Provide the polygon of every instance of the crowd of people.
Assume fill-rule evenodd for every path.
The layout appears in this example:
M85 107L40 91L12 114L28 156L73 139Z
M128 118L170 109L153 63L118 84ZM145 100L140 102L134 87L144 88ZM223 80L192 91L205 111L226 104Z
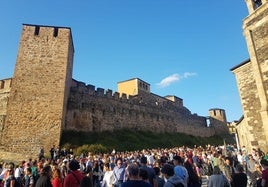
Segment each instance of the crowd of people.
M219 146L214 146L208 145L204 147L196 146L191 148L183 146L172 148L144 149L139 151L134 151L118 152L114 150L110 153L105 153L94 154L89 152L81 155L74 155L72 150L69 150L52 147L49 158L44 157L44 149L41 148L38 158L24 160L15 165L13 162L1 162L0 167L0 187L101 187L201 187L202 183L202 176L207 178L205 186L212 187L224 187L228 186L237 187L263 187L268 186L268 157L259 149L246 150L244 147L237 149L235 145Z

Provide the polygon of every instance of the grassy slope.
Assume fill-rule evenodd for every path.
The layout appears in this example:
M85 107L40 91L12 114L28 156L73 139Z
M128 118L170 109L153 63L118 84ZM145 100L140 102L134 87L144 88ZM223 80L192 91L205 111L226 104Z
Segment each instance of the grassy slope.
M62 135L61 145L65 145L68 144L75 148L84 145L96 144L100 144L110 150L114 148L118 151L136 150L140 150L144 148L168 148L180 146L184 145L192 147L193 145L202 146L207 144L216 145L223 145L223 137L215 136L207 138L204 138L187 135L180 133L156 133L141 131L134 131L127 129L111 132L105 131L107 132L93 133L78 132L70 131L64 131ZM226 142L229 143L234 143L232 139L228 138Z

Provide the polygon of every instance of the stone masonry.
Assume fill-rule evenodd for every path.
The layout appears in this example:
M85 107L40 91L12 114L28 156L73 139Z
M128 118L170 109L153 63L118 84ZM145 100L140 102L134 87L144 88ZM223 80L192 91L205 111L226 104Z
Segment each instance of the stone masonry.
M253 148L260 148L267 153L268 149L268 108L268 4L267 0L256 1L246 0L249 12L249 15L244 19L243 26L244 33L249 53L250 59L242 63L231 69L231 71L235 74L243 111L243 118L237 123L237 128L240 144L242 146L246 146L249 151Z
M221 134L228 131L226 124L226 117L220 120L216 117L220 114L212 115L211 116L210 120L214 119L213 123L213 127L207 127L207 118L193 114L185 107L183 106L182 101L178 102L174 102L151 93L144 92L134 96L131 96L127 99L126 95L122 94L122 97L119 97L120 93L116 92L112 94L112 90L108 90L105 92L103 88L98 88L96 91L94 86L73 80L68 104L67 117L64 129L79 131L83 128L83 131L94 131L98 132L105 131L111 131L123 128L129 128L137 130L146 130L156 132L182 132L187 134L205 137L213 136L215 134ZM220 109L215 109L212 111L217 111ZM224 114L225 117L225 111L221 110Z
M175 96L162 97L149 92L149 84L146 84L145 90L139 90L138 94L129 96L124 93L114 92L100 88L95 89L95 86L86 84L72 79L72 75L74 48L70 28L34 25L24 24L21 37L15 70L14 75L11 79L0 80L0 132L1 142L0 159L15 154L19 157L23 158L28 157L36 157L41 146L47 151L54 145L60 145L61 135L64 130L91 132L112 131L117 129L128 128L139 130L147 130L155 132L180 132L196 136L208 137L217 134L223 134L228 133L227 124L224 110L215 108L210 110L209 117L199 116L193 113L183 105L183 100ZM127 84L123 86L127 89ZM139 79L140 82L145 82Z
M72 78L72 67L74 48L73 49L72 37L70 28L58 27L51 27L25 24L23 27L18 54L17 58L16 65L8 102L6 120L2 133L1 143L4 147L4 151L19 153L23 155L36 155L42 145L47 149L54 144L58 146L65 117L68 96Z

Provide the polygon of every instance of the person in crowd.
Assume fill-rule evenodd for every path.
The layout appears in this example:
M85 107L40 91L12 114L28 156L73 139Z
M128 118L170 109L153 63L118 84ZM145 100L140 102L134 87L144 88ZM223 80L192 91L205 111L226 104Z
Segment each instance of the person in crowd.
M32 164L31 168L33 177L34 179L34 183L36 183L36 180L37 182L39 176L38 167L38 161L35 159Z
M239 163L236 167L236 172L232 175L231 186L234 187L247 187L247 176L244 172L244 169L242 165L240 164Z
M104 165L104 176L103 178L101 187L112 187L113 181L115 180L114 177L112 169L110 163L106 162Z
M248 159L246 163L246 168L247 174L249 178L249 184L252 185L252 184L255 179L254 172L255 174L256 168L256 162L251 154L249 154L248 157Z
M262 178L261 180L262 172L262 168L260 164L258 163L256 163L255 166L256 169L255 170L253 174L252 180L253 179L251 182L251 186L254 187L258 186L257 185L258 183L260 187L261 182Z
M122 183L122 187L152 187L150 183L146 182L139 177L139 172L140 170L138 165L133 163L131 164L127 167L128 176L128 180Z
M157 186L159 187L163 187L165 182L165 181L161 176L160 178L161 172L159 171L161 171L159 167L157 166L153 168L155 172L156 176Z
M78 170L80 167L79 162L77 160L73 159L69 162L69 168L70 170L69 174L65 177L64 182L64 187L79 187L82 179L83 179L84 175Z
M188 187L201 187L201 183L200 179L197 174L191 158L191 154L188 153L186 163L185 161L184 165L187 170L189 177L188 183Z
M33 178L32 169L33 168L29 167L27 168L26 169L25 175L24 178L23 182L24 180L24 185L22 186L27 187L34 187L35 185L34 176Z
M227 179L222 173L219 167L220 166L214 166L213 170L213 174L210 177L208 181L208 187L224 187L229 185L229 181Z
M50 150L49 153L50 151L50 159L53 160L54 158L54 156L56 149L55 145L53 145Z
M93 164L92 172L93 186L96 187L100 187L100 183L102 179L103 175L102 166L101 168L101 163L100 161L96 159Z
M19 184L15 178L14 173L14 163L12 162L10 163L9 163L7 171L4 182L4 187L15 187L19 186Z
M148 171L142 168L140 168L139 171L139 178L144 181L149 183L149 176Z
M92 177L91 179L89 176L86 176L82 178L81 182L79 187L93 187Z
M52 173L52 177L51 182L53 187L63 187L63 180L61 176L61 172L60 168L56 167L53 171Z
M68 169L67 165L68 163L68 159L64 158L60 166L61 173L63 180L68 174Z
M124 182L125 178L125 166L123 164L123 159L120 157L116 159L116 162L115 160L116 165L113 170L114 178L115 179L113 183L114 187L121 187L123 182Z
M43 159L44 157L44 147L43 146L41 147L40 148L38 155L38 159L39 161Z
M262 158L260 162L261 165L263 169L262 173L261 182L261 187L265 187L268 186L268 160L267 160L264 158Z
M179 178L179 177L174 174L174 166L170 164L166 163L168 164L164 164L161 170L161 172L165 178L166 180L165 185L164 183L164 187L184 187L183 180Z
M149 177L149 181L150 183L153 187L157 187L156 175L155 172L152 167L148 167L147 164L147 157L143 156L140 159L140 165L141 163L140 169L142 169L146 171L147 171Z
M174 168L175 175L182 179L183 181L184 187L187 187L188 182L189 178L189 177L187 169L183 166L184 161L183 160L180 156L174 156L173 159L173 163L175 167Z
M47 165L43 167L41 171L40 175L36 183L35 187L53 187L51 183L52 170L50 165Z
M22 180L24 176L24 167L25 161L23 161L19 163L20 164L16 166L18 167L16 167L14 175L16 180L21 184L22 182Z
M232 179L232 176L235 172L234 167L232 165L231 159L228 157L225 158L225 163L222 171L224 175L225 175L229 182L230 183Z

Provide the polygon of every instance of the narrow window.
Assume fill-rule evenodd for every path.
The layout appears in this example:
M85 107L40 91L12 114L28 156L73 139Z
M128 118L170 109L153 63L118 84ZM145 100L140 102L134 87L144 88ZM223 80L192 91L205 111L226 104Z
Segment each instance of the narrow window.
M3 89L4 87L4 81L0 81L0 89Z
M41 27L37 26L36 25L34 35L39 35L39 32L40 28Z
M254 11L256 9L262 5L262 0L253 0L254 6Z
M54 31L53 36L56 37L58 36L58 28L54 28Z

